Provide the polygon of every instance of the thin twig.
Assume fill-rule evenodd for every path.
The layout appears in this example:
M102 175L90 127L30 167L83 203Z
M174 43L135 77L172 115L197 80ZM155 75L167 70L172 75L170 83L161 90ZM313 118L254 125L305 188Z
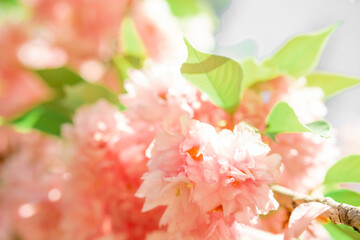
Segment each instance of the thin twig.
M274 193L274 195L279 204L291 212L298 206L303 203L312 202L318 202L332 207L327 211L320 215L329 219L332 223L337 224L343 224L352 227L356 231L360 232L360 207L356 207L351 205L340 203L337 202L331 198L327 197L314 197L293 191L284 187L277 185L272 185L271 187Z

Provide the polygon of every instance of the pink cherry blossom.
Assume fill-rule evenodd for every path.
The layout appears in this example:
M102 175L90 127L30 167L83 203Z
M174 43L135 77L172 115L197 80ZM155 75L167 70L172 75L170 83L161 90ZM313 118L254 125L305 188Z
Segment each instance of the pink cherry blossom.
M60 67L66 64L67 59L67 55L61 48L52 46L51 44L43 39L39 38L40 39L32 39L26 42L20 46L18 51L17 56L21 63L30 68L34 69L55 68Z
M34 106L41 101L45 99L48 94L48 90L46 88L33 73L26 72L22 69L0 69L0 80L1 84L0 101L0 115L7 117L13 117L30 108Z
M293 239L299 237L303 231L307 228L311 221L315 219L315 218L331 208L327 205L321 203L315 202L311 202L309 203L304 203L299 206L295 208L290 217L288 230L286 231L284 239L287 240Z
M265 215L265 218L269 218L269 222L270 224L279 226L282 228L281 232L275 232L270 229L259 228L258 226L253 226L235 223L232 227L234 233L235 232L236 239L253 240L283 240L285 236L284 233L285 228L280 225L283 224L282 219L277 218L273 218L272 214L276 214L280 211L274 213L270 213L270 217ZM307 229L300 235L296 239L301 238L299 239L310 240L324 239L330 240L331 238L323 227L318 223L314 222L307 226Z
M283 159L284 170L278 181L279 184L300 192L308 193L308 191L317 187L321 184L325 176L327 170L334 162L334 156L337 156L338 152L334 145L334 139L325 139L311 133L296 133L294 134L280 134L277 138L277 143L271 143L272 152L282 155Z
M105 59L112 56L113 52L112 47L115 43L122 17L129 1L125 0L120 1L112 0L108 0L100 2L95 0L86 1L80 0L65 0L61 1L45 0L37 0L33 1L25 1L31 8L34 12L34 17L33 21L41 25L49 39L55 39L55 44L65 49L70 63L77 65L83 60L95 58ZM78 44L73 44L75 39Z
M359 122L355 121L354 122L350 121L348 122L343 122L339 128L338 129L338 141L339 147L341 151L341 156L343 157L354 154L359 154L360 144L357 140L357 136L359 136L360 132L360 127Z
M43 39L66 52L67 58L69 64L80 68L84 62L91 60L99 60L102 62L106 62L110 60L112 56L122 48L118 42L119 30L124 16L130 16L133 20L137 31L142 40L149 55L153 59L162 60L168 58L174 58L185 55L186 50L183 40L179 24L176 19L172 16L166 1L158 0L135 1L125 0L107 0L100 2L96 0L85 1L81 0L22 0L33 12L33 18L31 22L38 27ZM78 44L72 44L75 40Z
M283 234L277 233L273 233L269 231L265 231L248 225L238 224L235 223L234 226L237 232L237 236L244 240L283 240L284 238Z
M3 51L0 57L0 83L1 87L0 96L0 116L12 117L27 109L42 100L47 96L47 89L33 73L31 73L24 68L19 60L17 55L21 45L28 39L28 33L24 30L22 25L10 25L6 26L0 26L0 43L2 51Z
M233 132L226 130L217 133L214 127L197 121L187 121L182 118L182 131L177 134L162 131L157 135L151 155L151 159L148 164L149 172L144 175L145 180L138 191L137 196L146 198L143 210L146 211L165 204L167 208L159 224L168 224L168 232L192 235L199 237L210 235L209 226L215 225L220 226L218 221L224 221L225 225L230 226L235 221L247 223L256 218L259 213L266 213L277 208L277 203L273 198L272 193L267 184L274 182L279 173L280 157L276 155L266 156L270 150L267 145L261 142L260 135L254 133L252 129L243 124L236 125ZM188 221L182 221L185 217Z
M0 231L4 239L12 239L12 233L25 240L40 239L38 240L53 239L59 239L60 232L57 227L59 222L61 213L59 201L62 195L62 175L65 169L63 164L58 157L59 143L54 139L46 137L36 133L27 133L25 134L17 133L10 129L2 127L0 130L2 136L0 140L1 150L1 155L4 162L1 168L1 178L2 182L1 195L1 211Z
M285 209L280 207L277 211L272 212L265 216L261 217L258 223L251 227L247 226L241 226L241 229L248 229L241 232L243 238L248 237L250 240L255 234L261 239L283 239L286 232L289 231L288 229L290 217L290 213ZM314 221L310 224L306 225L304 229L299 233L301 236L300 238L305 240L330 239L329 235L319 222ZM302 224L296 222L292 224L292 228L298 229ZM265 236L267 235L267 237L262 237Z
M140 71L135 70L130 73L130 79L124 84L128 93L120 97L124 105L128 107L126 114L133 124L147 126L144 130L149 132L154 137L158 130L164 128L171 131L177 131L180 127L178 121L182 115L193 116L193 111L187 102L194 97L197 91L183 79L178 70L180 66L175 62L170 61L168 62L155 62L149 63L149 66L145 67Z
M169 59L176 59L180 57L180 61L185 59L186 51L186 47L183 41L183 35L180 27L176 19L172 15L166 1L160 0L146 0L144 1L140 1L134 2L132 14L136 27L150 57L158 61Z
M0 57L0 63L1 69L18 68L20 65L19 61L17 57L17 53L21 45L27 41L29 37L28 38L28 33L25 29L25 26L18 24L11 24L7 25L0 25L0 41L2 48L3 53Z
M74 126L64 126L64 133L66 137L65 145L68 168L64 185L63 208L63 217L60 227L68 239L102 239L108 237L124 239L143 239L147 234L159 229L158 224L160 216L163 210L159 208L147 213L140 212L144 201L133 196L140 184L140 177L146 170L146 161L145 152L152 139L139 134L133 129L125 114L118 112L118 108L102 100L91 106L85 106L79 109L74 118Z

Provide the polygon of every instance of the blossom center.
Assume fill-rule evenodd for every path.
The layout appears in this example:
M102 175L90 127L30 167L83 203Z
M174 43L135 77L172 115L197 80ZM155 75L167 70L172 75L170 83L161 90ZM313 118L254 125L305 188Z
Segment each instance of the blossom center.
M199 161L203 161L203 155L201 153L199 154L200 147L199 146L195 146L193 147L186 152L190 155L190 157L196 161L201 162Z

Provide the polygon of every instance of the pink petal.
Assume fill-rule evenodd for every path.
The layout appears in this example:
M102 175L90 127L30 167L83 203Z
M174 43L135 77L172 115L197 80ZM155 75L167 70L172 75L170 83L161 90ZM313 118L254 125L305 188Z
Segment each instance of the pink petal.
M290 217L289 224L289 226L285 234L284 239L284 240L288 240L299 237L305 230L311 222L314 219L329 209L330 209L330 207L324 204L316 202L313 202L309 203L304 203L299 206L295 208Z

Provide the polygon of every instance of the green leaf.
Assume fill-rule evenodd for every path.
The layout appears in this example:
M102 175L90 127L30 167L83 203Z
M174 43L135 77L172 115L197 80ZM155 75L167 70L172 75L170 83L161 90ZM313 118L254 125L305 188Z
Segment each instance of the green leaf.
M231 114L236 110L240 101L242 79L243 75L241 67L236 61L224 57L203 53L198 51L191 46L189 42L185 39L188 51L188 57L186 62L181 66L181 73L186 79L200 90L208 95L209 99L216 105L222 108Z
M341 92L342 91L357 85L360 84L360 78L358 77L352 77L327 73L313 73L306 76L308 86L314 86L322 88L323 91L326 99Z
M10 22L15 22L26 21L28 18L30 14L29 10L23 2L19 0L0 0L0 23L4 23L7 24Z
M65 88L65 97L61 100L61 104L69 110L74 111L79 107L86 104L91 104L96 102L101 99L104 99L113 104L117 106L120 110L124 110L125 108L120 102L118 96L107 89L107 88L97 84L84 83L73 86Z
M118 106L119 110L124 110L125 108L120 102L116 94L113 93L106 88L100 85L88 83L84 83L65 87L64 94L50 101L40 104L21 116L9 122L22 130L36 129L45 133L57 136L60 136L62 123L72 123L72 116L76 109L83 105L94 103L101 99L104 99L113 104Z
M256 83L266 81L274 78L281 74L279 74L276 70L276 69L268 67L263 64L259 63L253 58L249 58L241 62L241 65L243 69L244 74L243 83L243 90L244 90Z
M340 160L336 163L327 171L324 182L324 191L326 196L328 196L341 203L345 203L350 204L356 206L360 206L360 194L351 190L358 190L360 183L360 155L350 155Z
M179 17L185 17L194 15L198 14L201 10L201 6L199 4L199 0L167 0L167 1L169 5L170 9L174 16Z
M264 64L269 67L275 68L284 73L288 74L292 76L297 77L305 75L313 70L317 65L326 43L330 36L338 26L340 24L336 23L323 30L316 32L297 36L293 38L289 41L273 56L265 61Z
M138 33L134 22L133 21L130 17L127 16L123 18L120 30L120 41L121 51L122 55L127 55L136 56L141 58L145 58L147 56L147 52L146 48L143 43L141 38Z
M85 82L85 80L83 79L77 74L69 69L65 67L61 67L59 68L37 70L34 70L48 86L52 88L59 94L63 94L65 85L66 86L70 86Z
M25 130L36 129L49 134L57 136L60 136L61 128L62 124L67 123L71 123L71 113L65 108L61 105L58 99L43 103L30 110L20 117L10 122L20 129Z
M19 6L20 4L18 0L1 0L0 3L0 14L3 10L4 12L10 10L12 9L10 8L14 8Z
M272 109L267 118L266 123L266 127L265 134L275 141L276 134L283 133L310 132L324 136L328 136L329 130L330 132L330 127L328 123L324 121L318 121L307 124L303 124L298 118L293 109L285 102L278 102Z
M0 3L4 4L15 5L19 4L19 1L17 0L2 0L3 1Z
M349 182L360 182L360 155L351 155L344 158L343 158L333 165L327 172L325 177L324 184L334 183Z
M328 122L321 120L319 121L315 121L304 125L310 130L310 131L321 136L328 137L329 135L330 128L331 128Z
M349 204L355 206L360 206L360 194L356 193L356 192L344 189L338 189L340 190L336 190L326 193L325 196L330 197L336 201L340 203L344 203Z
M360 234L350 227L345 225L337 225L332 223L328 223L323 225L325 228L329 233L333 240L356 240L360 239Z

